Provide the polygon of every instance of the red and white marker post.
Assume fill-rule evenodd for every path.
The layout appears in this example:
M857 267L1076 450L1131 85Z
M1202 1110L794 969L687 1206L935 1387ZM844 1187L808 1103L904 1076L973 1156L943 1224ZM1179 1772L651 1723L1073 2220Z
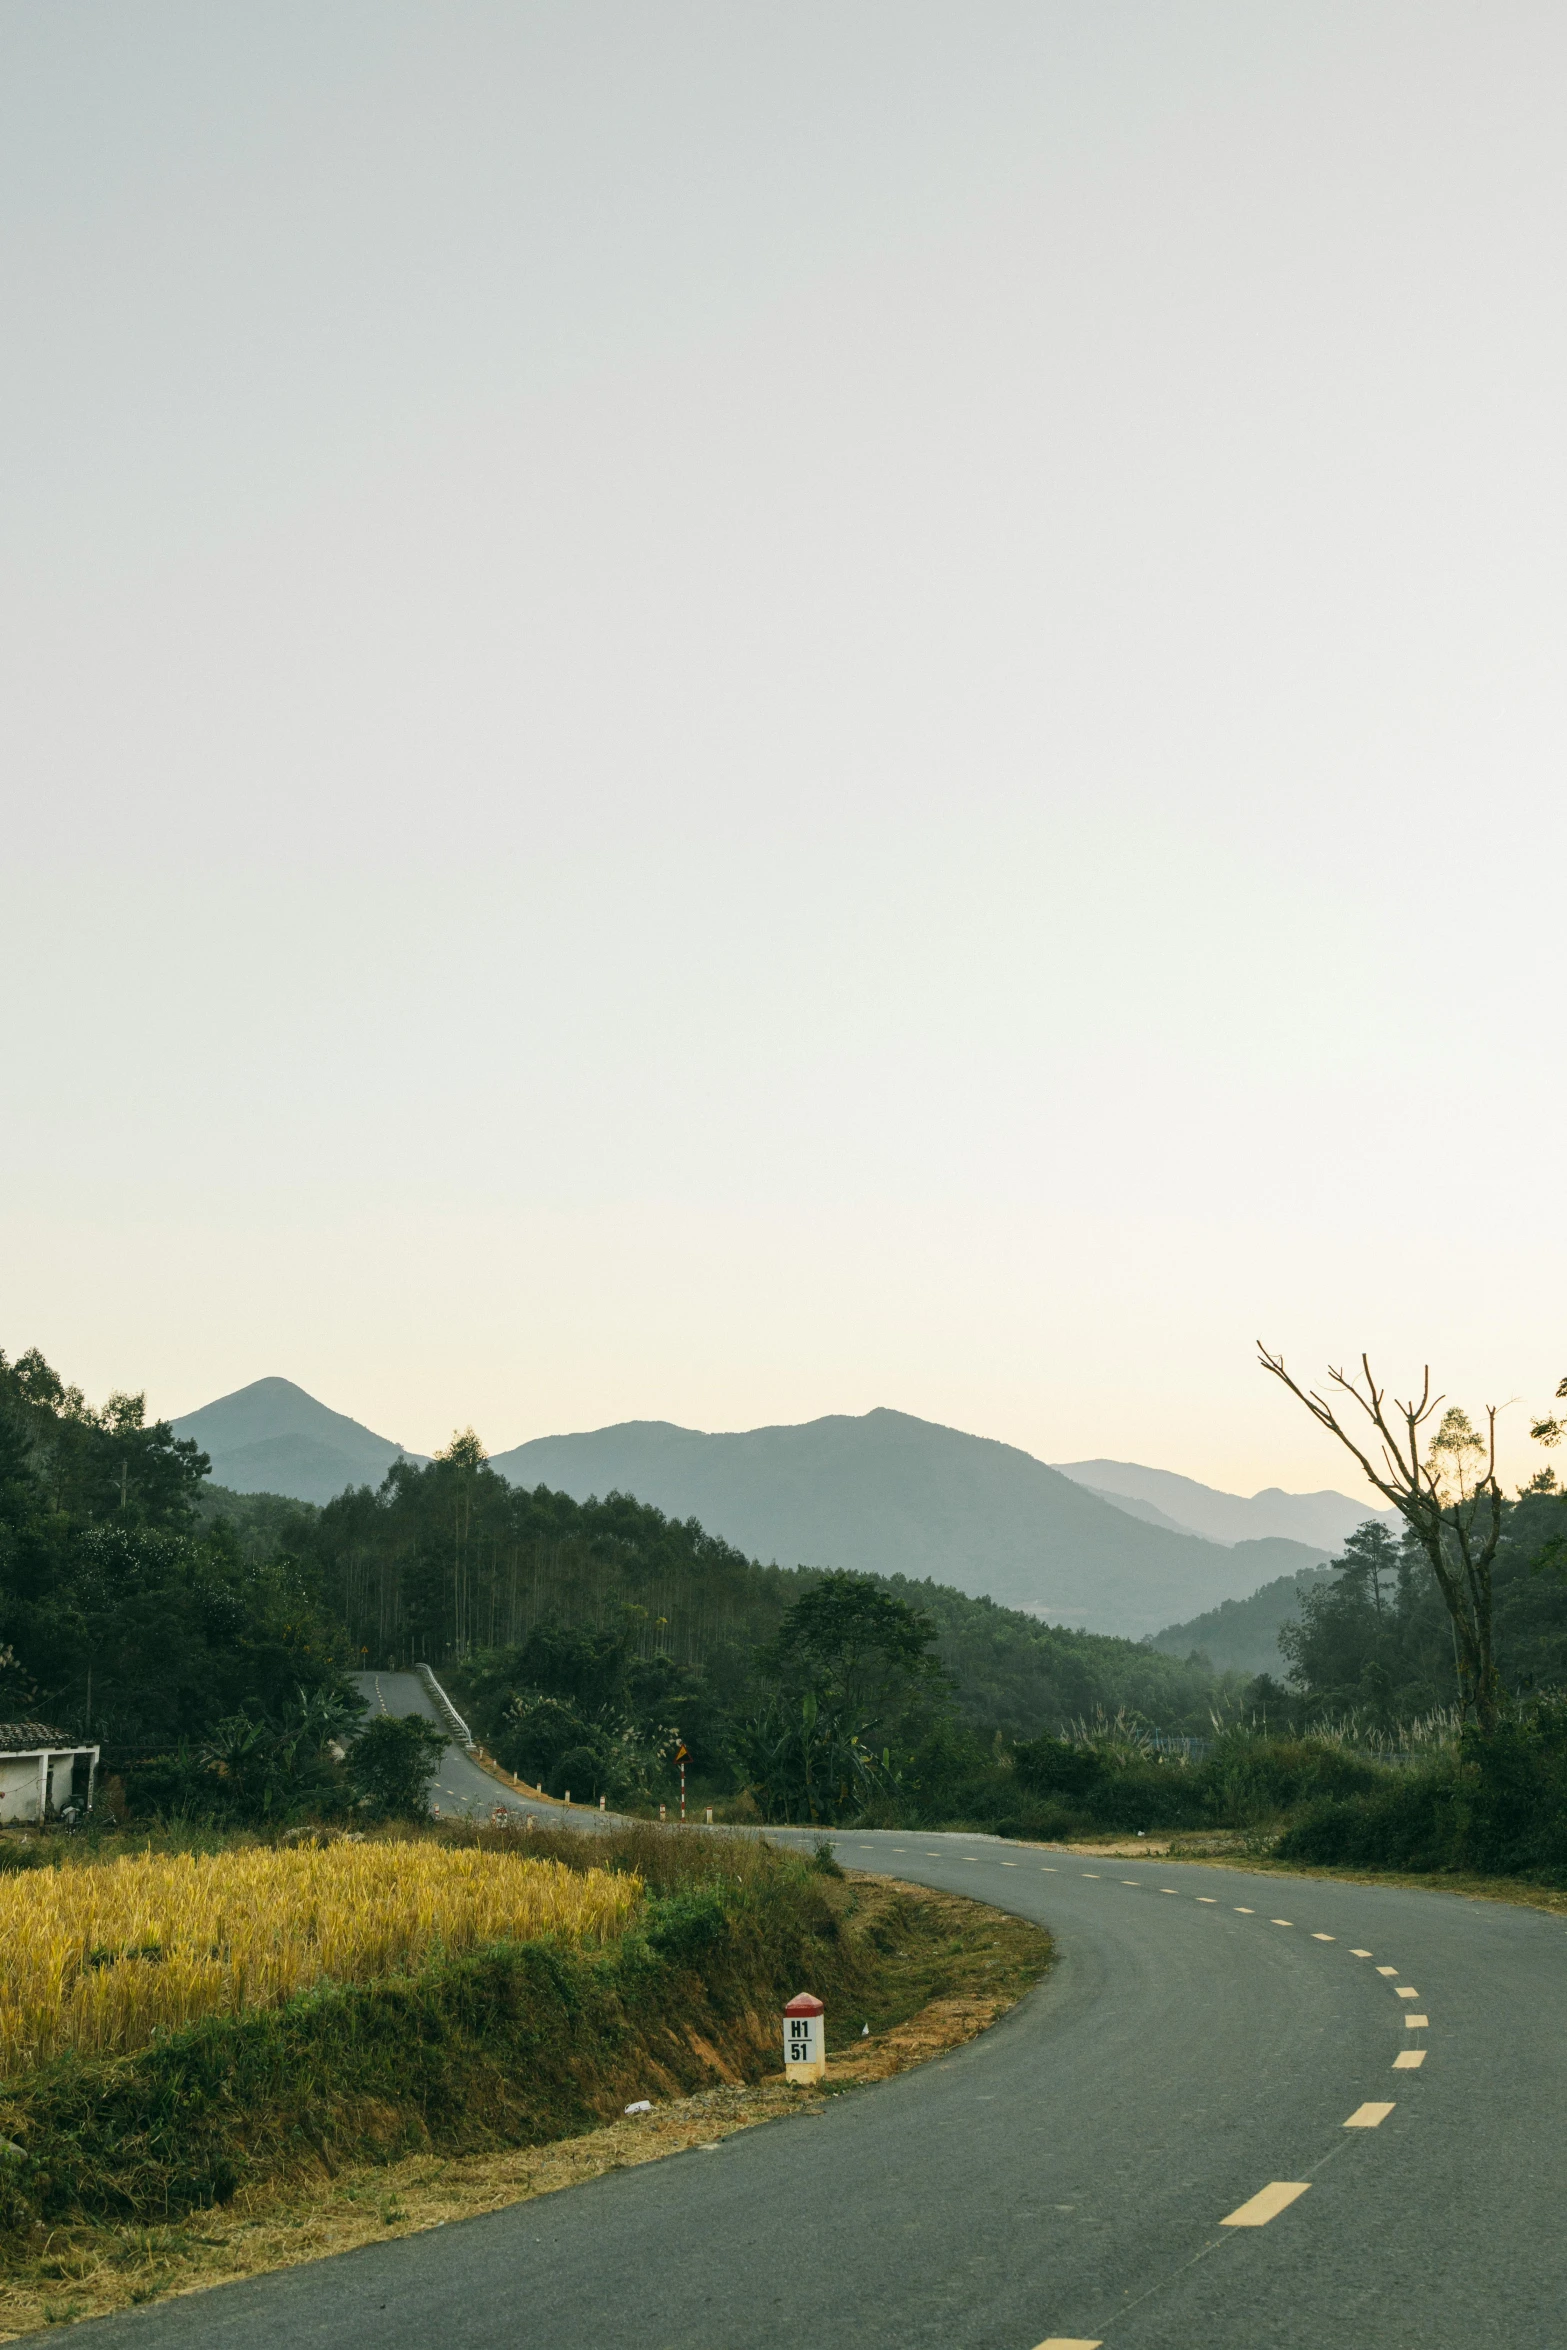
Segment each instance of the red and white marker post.
M786 2076L792 2084L802 2086L822 2080L826 2070L824 2004L812 1994L801 1992L783 2010L783 2037Z
M683 1824L686 1819L686 1766L689 1759L688 1751L683 1742L679 1743L676 1758L679 1766L680 1782L680 1818Z

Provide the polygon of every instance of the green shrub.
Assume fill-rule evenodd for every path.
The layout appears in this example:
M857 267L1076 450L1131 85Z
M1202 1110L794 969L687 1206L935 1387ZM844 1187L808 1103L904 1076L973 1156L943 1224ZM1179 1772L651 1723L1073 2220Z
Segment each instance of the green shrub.
M1465 1732L1455 1803L1458 1824L1455 1847L1460 1865L1497 1873L1555 1873L1567 1868L1567 1701L1539 1700L1484 1739L1472 1730Z
M1382 1783L1370 1792L1346 1796L1326 1794L1304 1804L1274 1848L1278 1857L1319 1864L1428 1870L1453 1867L1456 1844L1456 1775L1450 1765L1435 1765L1413 1773L1380 1773Z
M1212 1818L1225 1825L1246 1826L1325 1799L1370 1794L1383 1776L1377 1766L1325 1740L1260 1737L1245 1729L1234 1729L1219 1737L1202 1765L1200 1775L1206 1805Z
M440 1763L446 1743L443 1731L422 1717L382 1715L371 1721L356 1737L349 1754L347 1772L351 1786L371 1816L384 1819L426 1817L429 1810L429 1784Z

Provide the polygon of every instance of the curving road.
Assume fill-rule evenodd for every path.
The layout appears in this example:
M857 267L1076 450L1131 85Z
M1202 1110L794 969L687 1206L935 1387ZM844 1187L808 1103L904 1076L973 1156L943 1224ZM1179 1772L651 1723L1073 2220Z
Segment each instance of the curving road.
M923 2069L827 2103L818 2118L787 2121L480 2219L99 2322L90 2330L113 2350L269 2350L278 2343L346 2350L596 2350L627 2341L651 2350L1013 2350L1105 2343L1107 2350L1456 2350L1555 2350L1567 2332L1567 1924L1537 1912L1432 1893L1082 1857L972 1836L899 1833L838 1838L842 1860L985 1898L1050 1926L1060 1958L1049 1980L980 2040Z
M621 1824L613 1814L606 1818L594 1809L573 1807L568 1814L559 1804L534 1801L520 1795L484 1771L458 1743L448 1743L431 1790L433 1805L444 1815L456 1814L487 1819L498 1809L529 1816L551 1827L566 1824L588 1828ZM371 1717L379 1712L399 1716L418 1715L440 1724L439 1714L422 1680L414 1671L360 1672L349 1676L367 1700Z

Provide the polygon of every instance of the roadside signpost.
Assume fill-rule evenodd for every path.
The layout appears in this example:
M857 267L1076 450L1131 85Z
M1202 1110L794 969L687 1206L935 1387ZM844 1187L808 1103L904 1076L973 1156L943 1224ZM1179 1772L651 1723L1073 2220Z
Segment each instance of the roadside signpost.
M783 2010L783 2036L786 2077L795 2085L808 2085L824 2078L826 2066L823 2002L808 1993L801 1992Z

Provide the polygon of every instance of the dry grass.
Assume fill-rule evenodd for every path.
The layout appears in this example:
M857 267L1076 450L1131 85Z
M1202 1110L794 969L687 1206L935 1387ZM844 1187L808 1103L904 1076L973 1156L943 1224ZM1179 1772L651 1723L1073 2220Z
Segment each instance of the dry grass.
M552 2144L460 2157L420 2154L390 2164L345 2166L330 2180L296 2177L241 2193L226 2207L203 2211L181 2224L150 2228L63 2227L0 2283L0 2340L345 2252L373 2241L429 2230L675 2154L715 2152L726 2137L762 2122L820 2118L827 2096L872 2083L946 2052L982 2031L1039 1979L1049 1961L1049 1936L1016 1917L962 1897L858 1875L838 1889L853 1925L881 1953L868 1996L873 2037L835 2048L823 2090L793 2088L780 2074L751 2083L727 2081L685 2097L655 2100L653 2110ZM833 2021L832 2039L859 2033L858 2012Z
M436 1953L553 1934L600 1942L621 1931L641 1898L640 1880L501 1852L418 1843L343 1843L320 1849L273 1850L257 1847L213 1854L143 1855L100 1864L27 1872L0 1879L0 2073L10 2075L68 2049L123 2053L203 2016L279 2004L325 1979L354 1983L409 1970Z

